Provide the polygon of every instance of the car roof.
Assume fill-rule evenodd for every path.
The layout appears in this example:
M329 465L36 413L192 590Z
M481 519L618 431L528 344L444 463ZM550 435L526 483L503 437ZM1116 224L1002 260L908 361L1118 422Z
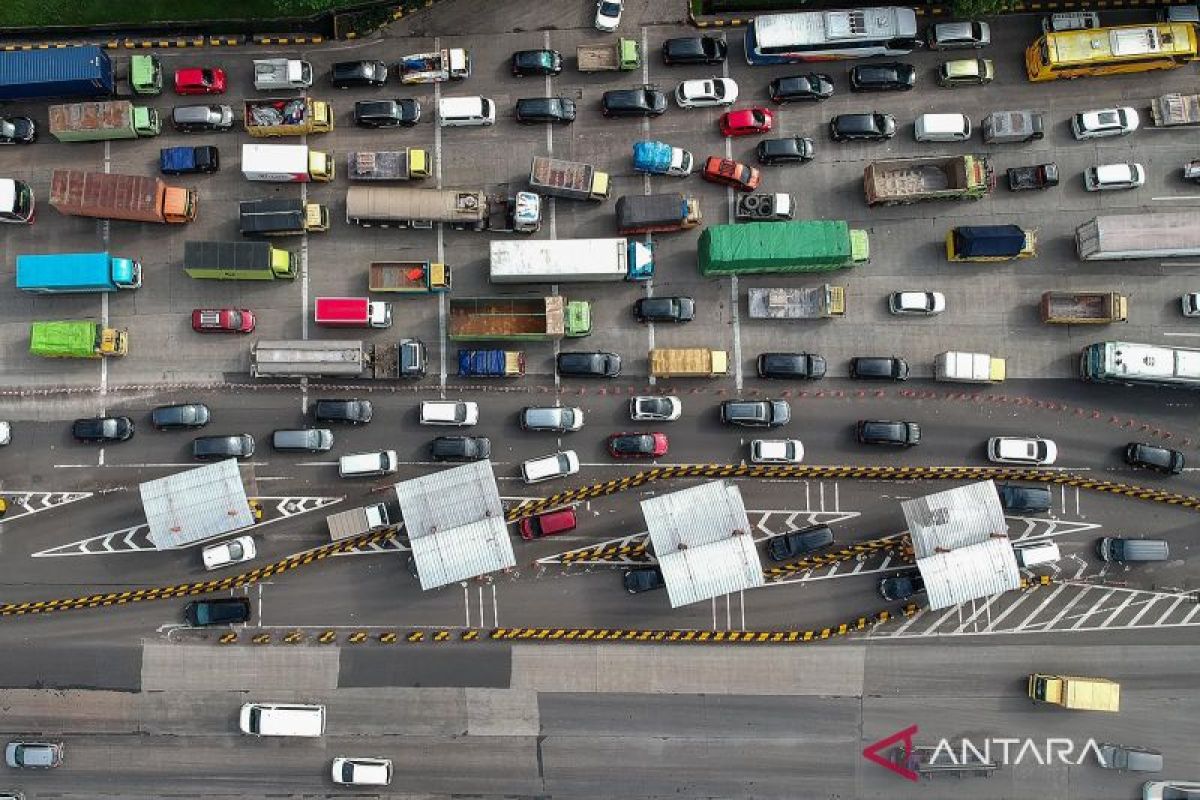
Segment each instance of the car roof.
M953 22L943 22L935 24L935 35L939 41L944 41L948 39L974 39L974 27L972 22L968 21L955 21Z
M835 119L837 126L843 130L879 132L880 128L875 114L867 113L852 113L838 115Z

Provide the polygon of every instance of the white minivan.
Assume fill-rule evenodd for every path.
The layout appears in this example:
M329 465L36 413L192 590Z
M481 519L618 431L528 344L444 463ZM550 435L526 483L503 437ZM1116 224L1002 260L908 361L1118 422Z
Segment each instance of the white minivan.
M425 425L471 426L477 424L479 416L478 404L473 401L428 400L420 402L419 423Z
M398 457L396 451L391 450L344 455L339 460L339 477L346 478L376 477L396 473L398 469Z
M496 112L494 103L491 99L478 96L456 97L443 98L439 100L439 122L442 127L488 126L494 125Z
M332 779L334 783L342 785L365 786L390 786L392 775L392 763L390 759L361 757L352 758L338 757L332 761Z
M972 129L970 120L965 114L927 113L917 117L914 128L915 138L917 142L947 142L966 141L971 137Z
M550 455L525 461L521 466L522 478L527 485L557 478L565 477L579 472L580 463L575 450L559 451Z
M324 705L291 704L248 703L242 706L239 719L241 731L246 734L260 736L303 737L321 737L325 729L325 709Z

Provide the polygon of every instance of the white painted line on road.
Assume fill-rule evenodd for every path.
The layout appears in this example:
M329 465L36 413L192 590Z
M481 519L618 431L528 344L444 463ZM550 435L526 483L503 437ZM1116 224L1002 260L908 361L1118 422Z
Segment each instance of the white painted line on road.
M444 400L446 396L447 374L446 336L447 326L447 292L437 293L439 325L439 339L438 343L439 361L439 397ZM442 136L440 120L434 119L434 167L435 187L439 189L443 188L442 161ZM444 224L439 222L436 226L436 254L438 263L445 263L444 248ZM434 108L440 112L441 84L436 82L432 85L434 89ZM440 37L435 37L435 52L440 51Z
M1035 609L1015 630L1020 631L1025 630L1041 611L1045 607L1056 598L1059 594L1065 590L1067 584L1059 584L1054 589Z
M1200 262L1192 262L1181 261L1177 262L1160 262L1158 266L1163 267L1195 267L1200 266Z
M1108 627L1129 605L1136 596L1132 593L1128 593L1124 600L1100 624L1100 627ZM1200 605L1197 609L1200 610Z
M467 583L463 581L462 585L465 617L465 627L471 628L469 587Z
M308 232L306 227L302 233L300 249L301 295L301 340L307 340L308 336L309 280L308 257ZM307 182L300 182L302 210L307 201ZM306 143L306 136L302 136L302 143Z
M1183 337L1200 337L1200 332L1163 332L1162 335L1166 336Z
M655 349L655 325L652 321L647 323L648 347L648 352ZM647 27L641 26L641 51L644 56L648 52ZM653 298L653 273L650 278L642 283L646 298ZM643 195L652 194L651 177L649 173L643 173ZM642 62L643 84L649 85L649 58L644 57ZM649 117L643 117L641 122L644 140L650 138L650 122ZM643 239L644 243L649 247L653 247L653 236L648 232ZM649 386L655 386L657 382L657 377L650 373L648 380Z
M1033 596L1036 589L1032 589L1023 593L1010 605L999 615L992 620L990 628L994 629L998 627L1002 621L1014 611L1029 598Z
M106 464L107 468L129 468L134 469L176 467L191 467L202 466L202 462L194 461L190 462L141 463ZM61 469L84 468L89 469L95 468L96 464L55 464L52 468ZM239 461L239 466L266 466L270 462Z
M1071 629L1078 629L1093 615L1100 611L1104 604L1114 593L1111 589L1098 601L1092 604L1092 607L1079 617L1071 627Z
M735 370L735 390L741 393L743 386L742 359L742 351L740 333L740 318L739 285L738 275L730 275L731 304L730 305L732 317ZM732 224L734 220L735 195L732 187L727 187L727 221ZM731 137L724 137L725 159L732 159ZM722 62L722 74L725 79L729 77L728 60Z
M1193 196L1159 196L1150 198L1155 201L1195 200L1200 200L1200 195Z
M1154 597L1149 600L1139 612L1126 626L1136 626L1143 616L1145 616L1152 607L1158 603L1159 597Z

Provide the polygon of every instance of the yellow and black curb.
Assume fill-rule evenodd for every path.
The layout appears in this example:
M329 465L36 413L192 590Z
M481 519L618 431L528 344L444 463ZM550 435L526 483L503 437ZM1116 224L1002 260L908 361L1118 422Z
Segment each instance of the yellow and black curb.
M646 541L641 542L619 545L606 545L569 551L558 556L558 562L563 563L569 563L585 561L608 561L621 562L627 560L648 560Z
M896 534L878 539L846 545L838 549L825 552L764 570L764 576L769 580L778 580L798 573L881 552L894 552L911 561L914 556L908 534Z
M306 34L286 34L284 35L255 35L251 38L254 44L269 45L304 45L319 44L325 42L325 37L320 35Z

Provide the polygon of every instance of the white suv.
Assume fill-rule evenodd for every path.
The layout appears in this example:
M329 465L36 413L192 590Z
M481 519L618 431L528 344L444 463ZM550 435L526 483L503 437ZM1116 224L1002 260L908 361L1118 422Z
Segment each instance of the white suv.
M1137 111L1131 107L1113 108L1088 111L1075 114L1071 119L1071 126L1074 137L1078 140L1125 135L1129 134L1139 128L1139 117Z
M987 449L988 460L994 463L1026 465L1051 465L1055 463L1057 455L1057 446L1052 440L1029 437L992 437L988 440Z
M804 455L804 449L801 441L796 439L770 440L757 439L751 441L750 456L751 462L757 464L797 464L802 463Z
M428 400L420 402L419 423L425 425L471 426L477 424L479 416L478 404L473 401Z
M1090 167L1084 173L1085 190L1094 192L1098 191L1134 189L1143 185L1145 181L1145 175L1144 168L1139 163L1122 163L1120 164L1107 164Z
M678 84L675 93L677 104L682 108L718 106L725 106L734 104L738 97L738 87L734 79L724 78L686 80Z

